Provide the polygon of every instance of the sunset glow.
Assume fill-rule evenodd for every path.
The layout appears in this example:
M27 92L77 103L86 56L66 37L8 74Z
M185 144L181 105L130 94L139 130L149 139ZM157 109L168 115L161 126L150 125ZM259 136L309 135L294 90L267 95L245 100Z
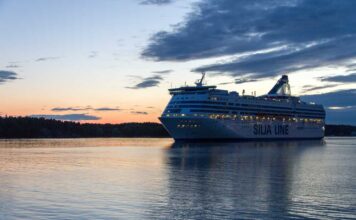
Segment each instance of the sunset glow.
M325 105L328 112L327 123L356 123L341 117L346 111L349 118L356 118L356 89L355 64L356 56L354 51L356 40L353 25L354 13L348 10L353 7L347 3L335 6L332 1L316 1L314 8L323 11L336 9L329 14L314 20L312 25L308 21L309 11L303 11L309 5L307 1L293 1L289 4L279 3L269 9L271 14L259 12L260 8L251 8L231 0L217 1L182 0L178 1L150 1L138 0L104 1L69 0L55 1L34 0L30 1L11 0L1 0L0 5L0 45L3 51L0 55L0 96L1 102L0 115L45 117L94 123L149 122L158 122L158 118L170 97L168 92L169 88L193 83L199 76L199 71L207 71L207 83L217 85L221 88L240 92L244 89L248 95L255 91L259 95L265 94L281 74L289 74L293 95L313 95L314 101ZM248 10L256 17L244 23L233 17L243 15ZM333 93L340 92L353 101L347 103L347 109ZM298 19L292 14L286 19L281 10L302 11ZM328 103L322 103L319 98L321 94L330 97ZM208 16L209 8L218 8ZM273 19L280 19L280 28ZM269 27L262 22L271 20ZM341 108L328 108L336 105ZM288 21L288 27L282 26ZM340 17L338 13L345 15Z

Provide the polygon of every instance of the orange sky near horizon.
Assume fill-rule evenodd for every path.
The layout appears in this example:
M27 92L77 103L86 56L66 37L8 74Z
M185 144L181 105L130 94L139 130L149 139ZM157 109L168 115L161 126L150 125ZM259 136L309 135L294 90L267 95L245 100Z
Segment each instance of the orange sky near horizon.
M42 1L0 0L0 48L0 116L32 116L92 123L159 122L158 118L171 98L167 89L184 85L194 85L202 70L207 73L206 83L225 90L248 94L256 92L258 96L266 94L283 74L288 74L293 96L314 95L312 102L325 105L330 123L356 124L356 89L356 54L354 50L356 43L355 15L351 1L326 1L321 5L314 5L313 1L296 1L292 4L275 1L276 7L270 7L268 2L261 2L261 8L249 1L228 0L224 1L178 0L170 1L122 0L118 1L80 0ZM240 18L239 13L247 15L252 12L253 17ZM286 13L286 9L303 13ZM310 22L310 17L316 17L315 21ZM323 103L320 95L325 95Z

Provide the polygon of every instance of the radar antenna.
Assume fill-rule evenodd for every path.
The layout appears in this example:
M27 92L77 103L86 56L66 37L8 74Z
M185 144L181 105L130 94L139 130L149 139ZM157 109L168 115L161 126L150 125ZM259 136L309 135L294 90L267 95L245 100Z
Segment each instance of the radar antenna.
M197 87L199 87L203 86L203 82L205 78L205 72L202 72L202 76L201 79L196 81L195 83Z

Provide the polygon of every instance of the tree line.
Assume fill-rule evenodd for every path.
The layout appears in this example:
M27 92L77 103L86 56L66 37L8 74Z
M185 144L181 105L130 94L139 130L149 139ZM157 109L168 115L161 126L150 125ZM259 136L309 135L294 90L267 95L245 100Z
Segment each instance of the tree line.
M51 119L24 117L0 117L0 138L77 138L100 137L169 137L169 135L162 125L158 123L152 123L148 122L144 123L133 123L111 124L100 124L82 123L67 121L62 121ZM325 136L347 136L356 135L356 126L340 125L326 125Z
M161 124L157 123L133 123L111 124L100 124L82 123L67 121L62 121L51 119L24 117L0 117L0 138L70 138L103 137L168 137L168 134Z

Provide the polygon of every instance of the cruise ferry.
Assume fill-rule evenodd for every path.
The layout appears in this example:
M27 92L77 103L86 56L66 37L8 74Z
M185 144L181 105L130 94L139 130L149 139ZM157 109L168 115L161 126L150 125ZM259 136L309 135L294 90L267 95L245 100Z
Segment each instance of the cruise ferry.
M172 97L164 111L159 119L172 137L177 140L186 140L193 139L197 140L208 139L320 139L324 137L325 123L325 111L323 106L317 104L304 102L298 97L292 96L287 75L283 75L269 92L265 95L259 96L240 94L237 92L218 89L216 86L209 86L204 84L205 73L203 73L202 78L195 83L195 86L186 86L168 89Z

